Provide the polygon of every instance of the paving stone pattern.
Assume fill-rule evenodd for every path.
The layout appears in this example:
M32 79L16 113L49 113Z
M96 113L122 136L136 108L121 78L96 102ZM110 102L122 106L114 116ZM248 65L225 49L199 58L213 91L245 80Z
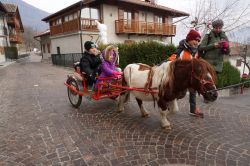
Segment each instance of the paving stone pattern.
M0 165L25 165L29 166L36 165L77 165L98 165L102 166L117 165L125 166L144 165L152 166L159 165L187 165L208 166L212 165L223 166L245 166L250 165L250 105L246 102L250 100L250 93L230 98L221 98L213 104L203 104L199 97L198 102L205 114L205 119L188 116L188 99L179 100L180 112L168 118L172 125L172 130L164 130L160 128L159 115L157 110L149 103L145 104L150 111L150 118L141 118L138 107L132 97L124 113L116 113L116 102L108 99L97 101L89 101L84 98L80 108L76 109L71 106L67 97L66 88L63 84L70 70L44 63L23 60L4 68L0 70Z

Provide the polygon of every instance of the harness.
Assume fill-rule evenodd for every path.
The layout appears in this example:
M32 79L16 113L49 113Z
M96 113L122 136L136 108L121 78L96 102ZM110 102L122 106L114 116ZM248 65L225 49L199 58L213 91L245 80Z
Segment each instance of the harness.
M192 68L191 74L191 78L190 82L192 86L193 83L193 79L195 79L199 81L201 85L200 91L198 91L199 96L200 94L204 94L208 92L204 90L206 89L204 88L206 84L208 84L215 85L213 79L210 80L212 81L208 81L203 78L202 75L198 76L196 74L194 71L193 60L191 60Z
M147 80L144 86L144 89L149 92L145 92L146 95L150 93L154 101L154 105L155 107L155 102L156 100L153 92L150 92L153 90L152 85L154 73L156 66L152 67L148 65L139 63L138 66L139 64L139 71L142 71L149 70Z

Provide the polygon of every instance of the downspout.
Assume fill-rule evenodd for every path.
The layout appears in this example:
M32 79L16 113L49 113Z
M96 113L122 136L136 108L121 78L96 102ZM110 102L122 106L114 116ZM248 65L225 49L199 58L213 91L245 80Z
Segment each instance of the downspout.
M81 13L83 5L83 1L81 1L80 10L79 22L80 32L80 37L81 51L82 56L83 54L83 48L82 35L81 21Z

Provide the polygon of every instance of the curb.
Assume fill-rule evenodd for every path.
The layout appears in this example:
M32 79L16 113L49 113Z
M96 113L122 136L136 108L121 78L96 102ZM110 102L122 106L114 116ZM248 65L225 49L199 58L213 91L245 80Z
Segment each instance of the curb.
M225 89L218 91L219 98L220 97L228 97L237 95L241 95L245 93L247 92L245 91L249 91L249 88L245 88L243 89L243 93L241 93L241 87L237 87L235 88Z
M0 69L1 69L10 65L14 63L16 63L16 61L12 61L8 62L9 61L0 63Z

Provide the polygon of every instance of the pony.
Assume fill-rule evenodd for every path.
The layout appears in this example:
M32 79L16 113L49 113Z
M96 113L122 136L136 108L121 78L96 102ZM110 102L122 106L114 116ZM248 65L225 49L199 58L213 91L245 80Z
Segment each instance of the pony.
M180 99L184 97L188 89L194 90L201 94L205 100L213 102L217 99L218 95L215 84L216 80L216 74L212 66L204 60L194 58L190 60L179 60L164 62L158 66L150 67L146 65L142 64L130 64L125 67L123 77L123 85L133 89L134 88L145 89L148 91L144 92L134 90L121 93L118 99L118 106L117 111L121 113L124 109L124 103L127 102L130 92L134 95L139 106L142 117L149 117L148 111L143 107L143 101L152 101L157 102L158 107L160 114L161 125L163 128L170 129L170 123L167 118L167 114L177 112L179 109L177 103L177 99Z

